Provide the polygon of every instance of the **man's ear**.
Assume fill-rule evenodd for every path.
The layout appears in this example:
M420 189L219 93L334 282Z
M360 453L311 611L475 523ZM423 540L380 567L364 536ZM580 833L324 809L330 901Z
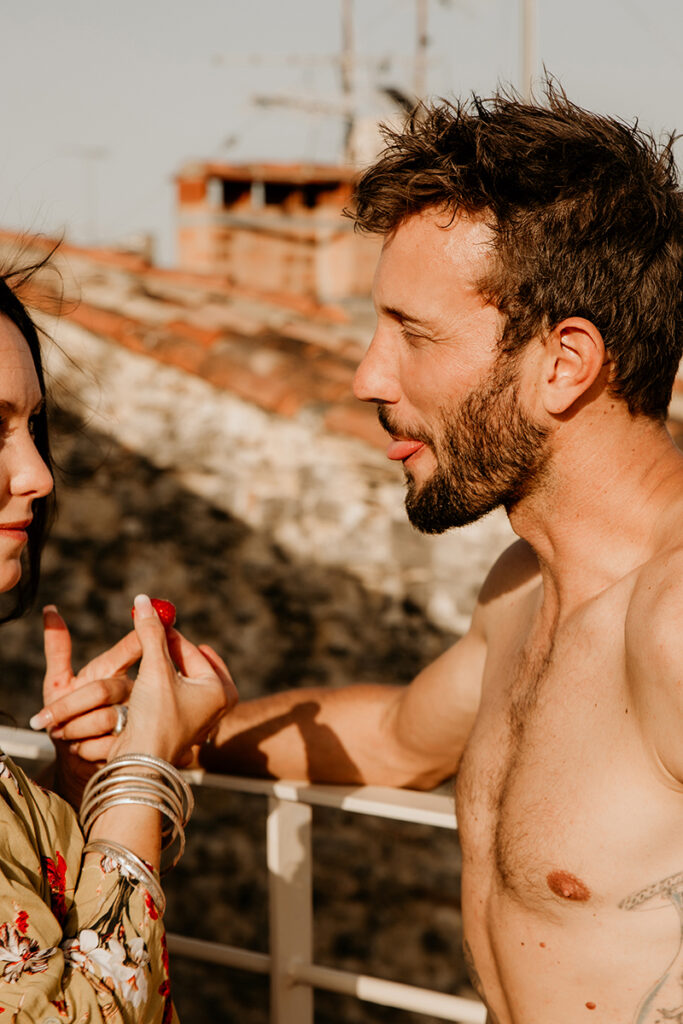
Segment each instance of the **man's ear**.
M566 412L574 403L590 389L608 362L604 341L600 332L590 321L579 317L565 319L554 328L545 341L542 363L543 369L541 384L543 403L547 412L556 415Z

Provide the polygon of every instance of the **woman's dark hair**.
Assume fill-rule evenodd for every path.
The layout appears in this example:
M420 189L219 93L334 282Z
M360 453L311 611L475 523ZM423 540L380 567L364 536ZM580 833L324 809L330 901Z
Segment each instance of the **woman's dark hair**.
M499 309L506 319L500 349L510 353L523 347L533 336L546 333L568 316L582 316L594 323L603 335L612 365L610 390L626 402L630 412L658 419L665 416L683 349L683 203L673 157L674 135L660 143L638 126L587 111L571 103L558 85L546 82L544 104L526 103L508 91L462 103L419 104L402 130L384 129L386 149L358 181L352 215L361 230L389 234L410 216L432 207L451 218L460 210L484 217L494 231L495 266L478 284L483 297Z
M29 348L38 379L42 396L46 394L38 331L25 306L17 294L31 282L35 274L46 267L51 256L51 251L48 256L32 265L0 272L0 314L8 318L21 332ZM14 606L0 621L18 617L26 612L35 598L40 574L40 557L55 510L54 489L50 495L34 500L32 508L33 518L28 528L28 541L24 558L26 565L17 589L17 599ZM34 442L41 457L52 473L52 466L48 436L47 412L44 404L34 421Z

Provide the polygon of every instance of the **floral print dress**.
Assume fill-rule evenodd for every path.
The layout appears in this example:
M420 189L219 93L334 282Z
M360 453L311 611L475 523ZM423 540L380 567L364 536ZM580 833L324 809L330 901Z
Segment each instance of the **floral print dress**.
M110 858L91 853L83 860L84 839L72 808L63 799L38 787L7 756L0 751L0 1024L98 1024L178 1024L171 1000L165 932L158 910L145 887Z

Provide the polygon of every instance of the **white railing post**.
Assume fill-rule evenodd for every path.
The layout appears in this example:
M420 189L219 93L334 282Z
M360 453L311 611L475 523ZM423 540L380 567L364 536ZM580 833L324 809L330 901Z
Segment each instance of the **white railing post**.
M311 806L270 797L267 826L267 858L269 877L270 950L271 962L270 985L270 1024L313 1024L313 990L309 984L294 982L295 965L312 963L312 947Z

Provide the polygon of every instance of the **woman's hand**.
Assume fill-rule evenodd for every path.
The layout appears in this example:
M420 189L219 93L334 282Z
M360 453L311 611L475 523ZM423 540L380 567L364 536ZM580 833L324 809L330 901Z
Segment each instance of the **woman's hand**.
M31 720L31 726L36 729L47 728L55 744L57 755L55 788L75 806L79 805L83 788L95 769L120 751L120 737L112 734L118 720L117 705L128 704L133 682L125 673L142 655L142 646L137 632L133 631L74 675L71 660L71 643L68 627L53 605L44 609L46 669L44 685L45 706ZM195 647L173 629L166 634L153 611L152 627L147 632L156 652L157 666L168 680L169 671L183 681L181 698L174 693L172 706L196 695L191 678L179 677L175 665L187 676L197 675L219 689L213 695L223 710L218 714L210 714L210 723L202 726L193 740L176 759L176 764L183 766L192 760L192 746L202 742L220 716L237 702L237 694L228 670L218 655L208 646ZM134 713L146 715L139 702L155 704L151 714L155 722L165 717L165 703L159 708L143 683L143 694L135 706ZM151 652L145 666L145 679L156 673L150 666ZM131 732L127 726L125 742L129 741ZM195 720L190 716L186 721L186 726Z
M174 629L165 630L148 597L140 594L135 600L135 629L143 652L137 678L129 699L127 724L121 733L114 738L109 754L109 759L125 753L148 753L178 765L187 759L192 746L203 742L226 712L237 703L237 692L227 667L219 656L207 646L196 647Z

